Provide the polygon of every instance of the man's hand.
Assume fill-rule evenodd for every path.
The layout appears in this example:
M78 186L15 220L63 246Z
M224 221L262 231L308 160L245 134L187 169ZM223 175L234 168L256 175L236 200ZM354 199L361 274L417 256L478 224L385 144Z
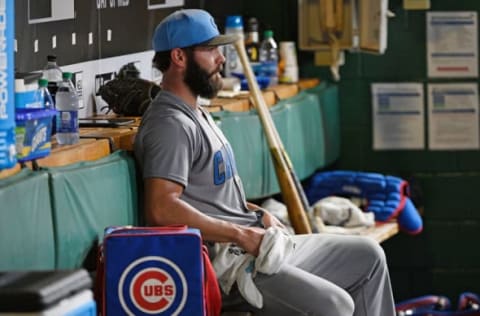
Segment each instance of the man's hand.
M262 224L264 225L265 229L271 227L278 227L282 229L286 228L283 223L280 222L280 220L270 213L265 209L257 205L250 202L247 202L247 207L252 211L258 211L263 213L262 218Z
M281 223L279 219L267 211L263 209L264 214L262 220L265 227L265 228L274 227L278 227L282 229L284 229L286 228L283 223Z
M242 226L241 233L239 234L237 244L248 253L249 253L255 256L258 256L260 246L263 238L265 234L265 230L270 227L277 227L281 229L286 229L286 227L273 215L264 209L260 209L263 213L262 222L265 228L255 227L246 227Z
M265 229L258 227L248 227L242 226L239 233L237 237L237 241L238 246L245 250L248 253L254 256L258 256L260 246L263 238L265 234Z

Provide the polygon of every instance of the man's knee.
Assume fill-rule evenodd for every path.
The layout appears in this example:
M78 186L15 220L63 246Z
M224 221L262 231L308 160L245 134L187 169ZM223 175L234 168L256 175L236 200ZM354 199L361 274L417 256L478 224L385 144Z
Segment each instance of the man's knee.
M352 316L354 312L354 302L351 296L345 291L338 289L337 291L323 292L319 296L317 300L312 300L307 302L304 300L301 304L297 301L288 302L284 301L280 302L277 301L275 307L271 306L265 306L268 311L263 310L257 314L262 315L292 315L315 316Z
M341 316L349 316L353 315L354 309L354 302L351 296L345 291L342 295L338 295L338 293L333 293L330 295L323 297L321 306L317 306L320 309L310 315L318 315Z
M324 315L333 316L349 316L353 315L355 306L353 299L348 292L340 288L336 288L334 289L329 289L329 292L323 291L319 295L317 300L310 302L308 310L304 315L311 315L320 316Z
M370 258L371 261L372 259L372 263L377 262L381 264L386 264L386 258L385 253L383 249L379 244L378 242L368 237L364 237L363 239L362 237L362 247L361 245L362 256Z

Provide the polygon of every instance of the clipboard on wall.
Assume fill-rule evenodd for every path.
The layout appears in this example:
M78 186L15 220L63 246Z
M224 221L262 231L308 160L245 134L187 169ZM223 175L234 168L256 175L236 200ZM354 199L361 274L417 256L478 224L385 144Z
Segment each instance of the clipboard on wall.
M326 27L326 23L321 23L325 21L324 9L326 0L298 0L298 28L299 48L303 50L317 51L330 49L330 41ZM341 16L330 17L335 20L335 34L338 39L339 49L349 49L353 47L353 39L354 37L352 23L352 0L343 0Z
M360 51L379 54L383 54L387 47L387 40L388 18L389 14L388 7L388 0L359 0L358 11L359 43Z

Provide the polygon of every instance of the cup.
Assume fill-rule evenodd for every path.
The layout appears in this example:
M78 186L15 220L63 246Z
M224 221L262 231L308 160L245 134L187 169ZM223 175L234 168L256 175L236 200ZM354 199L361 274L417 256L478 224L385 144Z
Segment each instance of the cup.
M280 58L284 60L285 64L285 66L294 66L298 67L297 61L296 48L295 42L291 41L282 41L284 42L280 42L279 49Z
M298 82L298 67L295 42L291 41L284 41L279 43L279 47L280 63L279 65L280 71L279 81L282 83L293 83Z

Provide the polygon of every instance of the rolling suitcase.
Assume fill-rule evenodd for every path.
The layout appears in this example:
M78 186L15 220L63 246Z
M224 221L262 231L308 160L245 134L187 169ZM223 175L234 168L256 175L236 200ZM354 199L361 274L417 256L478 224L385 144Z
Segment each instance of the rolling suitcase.
M199 230L180 226L167 226L163 227L107 227L101 250L98 278L100 277L103 315L178 315L191 316L218 315L220 311L220 295L214 274L206 277L205 272L214 273L204 249ZM205 302L212 299L208 297L209 291L206 282L215 283L210 288L216 291L214 312L206 306Z

